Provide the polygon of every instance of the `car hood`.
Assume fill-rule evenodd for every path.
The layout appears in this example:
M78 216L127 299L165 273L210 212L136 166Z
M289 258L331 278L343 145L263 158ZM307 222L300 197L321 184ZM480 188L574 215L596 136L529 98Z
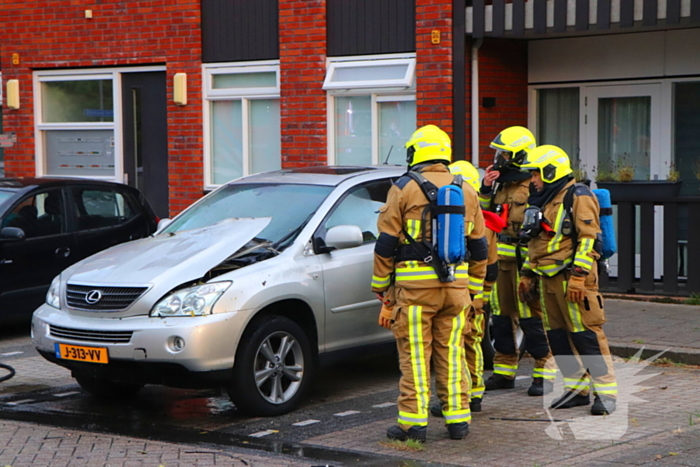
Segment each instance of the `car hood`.
M181 284L201 278L209 271L241 248L267 226L272 218L239 218L222 220L216 224L199 229L159 235L119 245L81 261L72 268L68 279L68 283L93 285L104 284L123 284L144 285L153 284L159 293L164 293Z

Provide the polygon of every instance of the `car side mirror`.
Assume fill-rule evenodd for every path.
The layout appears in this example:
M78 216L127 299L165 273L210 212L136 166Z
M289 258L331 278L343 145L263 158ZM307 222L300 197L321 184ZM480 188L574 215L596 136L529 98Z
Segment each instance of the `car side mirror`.
M160 232L161 231L169 225L172 221L172 219L168 218L163 218L165 219L161 219L158 223L156 233Z
M326 247L339 250L356 247L362 245L364 241L361 229L355 225L339 225L333 227L327 231L325 238L325 243Z
M14 227L4 227L0 232L0 239L5 240L22 240L26 237L25 233L22 228Z

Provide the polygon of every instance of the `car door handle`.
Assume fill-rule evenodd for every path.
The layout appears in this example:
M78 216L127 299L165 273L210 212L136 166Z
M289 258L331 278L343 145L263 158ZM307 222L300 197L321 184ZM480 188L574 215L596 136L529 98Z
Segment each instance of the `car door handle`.
M55 250L55 253L56 257L62 258L66 258L70 255L71 251L69 247L60 247Z

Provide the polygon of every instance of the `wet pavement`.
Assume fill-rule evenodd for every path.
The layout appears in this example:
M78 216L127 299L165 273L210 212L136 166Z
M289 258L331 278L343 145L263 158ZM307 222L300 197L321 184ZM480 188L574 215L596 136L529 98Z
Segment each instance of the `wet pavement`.
M700 369L669 363L659 367L617 358L615 364L621 390L620 407L611 417L590 417L588 407L554 411L547 405L558 392L540 399L526 396L532 360L524 357L515 389L487 393L481 413L474 414L470 435L463 441L449 441L442 420L431 416L428 439L423 451L399 451L386 442L385 429L395 421L398 372L391 358L340 364L321 372L307 400L295 412L276 418L250 418L239 415L224 392L213 390L181 390L149 385L132 401L104 402L82 392L67 370L49 363L35 353L22 333L1 338L0 361L14 366L18 375L0 384L0 465L21 466L61 465L144 466L228 465L245 466L340 466L351 465L382 466L555 466L700 465L700 400L697 396L700 383ZM635 351L641 346L656 347L691 358L700 346L700 307L607 300L607 332L612 346L619 354ZM675 345L669 344L668 330L675 331Z

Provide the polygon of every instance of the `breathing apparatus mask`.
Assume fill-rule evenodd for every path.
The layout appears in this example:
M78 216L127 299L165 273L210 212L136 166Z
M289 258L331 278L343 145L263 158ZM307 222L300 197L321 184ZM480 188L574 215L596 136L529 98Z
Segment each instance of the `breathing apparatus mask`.
M522 150L515 153L503 149L497 148L495 154L493 166L493 170L500 170L509 169L520 170L520 164L523 163L526 157L526 152Z
M524 213L524 217L520 232L519 231L518 236L522 242L527 242L537 236L542 230L543 215L541 209L536 206L529 206Z
M496 149L493 165L493 170L501 170L505 168L510 165L510 161L512 156L512 152L501 149Z

